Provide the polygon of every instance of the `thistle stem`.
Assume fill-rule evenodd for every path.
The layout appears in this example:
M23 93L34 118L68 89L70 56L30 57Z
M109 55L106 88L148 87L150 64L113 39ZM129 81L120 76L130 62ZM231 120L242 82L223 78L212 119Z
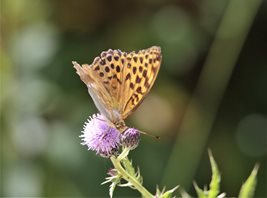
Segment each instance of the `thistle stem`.
M147 189L142 186L139 181L135 180L137 179L133 177L122 167L120 160L119 160L114 156L113 156L110 158L114 166L117 170L122 176L122 178L129 182L141 193L143 197L148 198L152 198L154 197Z

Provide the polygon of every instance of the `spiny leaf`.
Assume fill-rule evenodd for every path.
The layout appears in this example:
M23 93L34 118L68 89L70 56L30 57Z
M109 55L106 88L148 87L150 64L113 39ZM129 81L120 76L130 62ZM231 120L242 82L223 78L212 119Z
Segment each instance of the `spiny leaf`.
M208 198L216 198L220 191L220 183L221 177L219 172L218 167L212 155L212 153L209 149L209 155L212 171L212 179L209 186L210 188L208 194Z
M161 192L158 185L157 184L156 192L156 196L161 194ZM166 187L164 187L163 192L165 188Z
M111 198L113 197L113 193L117 185L120 184L121 180L121 176L117 171L116 169L110 169L108 172L108 173L110 176L105 178L105 181L100 184L102 185L110 182L109 195Z
M200 189L196 183L195 181L193 184L198 196L198 198L207 198L208 197L205 192L201 189Z
M165 186L162 190L161 192L159 189L159 187L157 187L157 191L155 197L160 198L173 198L174 196L172 195L174 192L179 186L177 186L172 189L165 192Z
M163 194L161 198L171 198L174 196L172 195L174 192L179 186L177 186L172 189L167 191Z
M185 190L180 188L180 190L181 198L191 198L191 197Z
M141 185L143 183L143 179L140 173L140 171L138 167L136 172L132 164L132 160L131 162L127 157L122 160L121 161L123 165L123 166L125 169L130 175L138 180Z
M217 198L225 198L226 197L226 193L222 193L218 195Z
M120 181L116 182L113 182L110 184L109 193L110 198L114 197L113 196L114 191L116 187L119 182Z
M139 167L137 169L136 175L135 175L137 180L142 184L143 184L143 177L141 175Z
M248 178L242 186L239 194L239 198L249 198L253 197L254 194L257 181L257 178L256 178L259 167L259 166L260 165L256 164L253 170Z
M125 167L125 169L130 175L135 177L135 170L132 165L132 163L128 158L124 158L124 159L120 161L122 162L124 169Z

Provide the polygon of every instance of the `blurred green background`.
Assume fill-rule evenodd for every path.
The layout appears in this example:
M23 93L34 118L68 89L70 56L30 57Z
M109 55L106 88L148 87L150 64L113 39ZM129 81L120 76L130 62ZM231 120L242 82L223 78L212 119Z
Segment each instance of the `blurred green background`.
M143 136L139 147L130 153L135 165L140 167L144 180L144 184L151 192L155 192L156 186L171 188L179 184L195 196L192 181L195 180L201 186L209 183L211 173L207 151L210 147L222 173L221 189L229 196L237 196L242 183L247 178L256 162L261 163L255 197L266 197L267 175L267 52L266 38L267 32L267 1L253 0L235 0L225 1L203 0L157 0L117 1L90 0L1 0L1 33L0 48L1 70L1 94L0 99L1 109L1 171L0 196L26 197L33 196L61 196L108 197L108 185L101 186L111 165L110 161L101 157L81 146L79 137L82 126L87 117L97 111L85 87L72 67L71 61L75 60L81 63L91 63L93 58L109 48L129 51L147 48L153 45L162 46L163 60L159 75L151 92L139 109L126 121L128 125L161 137L159 141ZM130 189L117 189L114 196L140 196L137 192Z

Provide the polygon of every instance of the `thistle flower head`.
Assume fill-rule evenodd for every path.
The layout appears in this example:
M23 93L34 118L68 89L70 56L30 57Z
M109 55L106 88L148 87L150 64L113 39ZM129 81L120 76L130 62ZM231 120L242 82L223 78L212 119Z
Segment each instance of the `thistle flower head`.
M121 144L126 147L130 148L132 150L136 148L138 146L140 138L140 134L138 130L134 128L128 128L121 136Z
M109 157L118 151L120 144L120 132L109 124L105 117L99 114L95 115L95 114L86 121L88 122L85 122L81 137L82 141L81 145L86 145L88 148L88 150L97 151L95 152L103 157Z

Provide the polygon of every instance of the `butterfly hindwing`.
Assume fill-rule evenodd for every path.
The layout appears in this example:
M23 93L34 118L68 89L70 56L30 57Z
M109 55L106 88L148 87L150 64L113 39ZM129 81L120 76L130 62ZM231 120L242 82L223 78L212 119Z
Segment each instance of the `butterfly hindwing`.
M75 68L82 81L87 85L88 89L88 91L100 113L104 115L107 118L112 121L113 119L113 113L112 106L114 102L114 99L102 82L101 78L92 70L92 65L84 64L81 67L77 62L73 61L74 68Z

